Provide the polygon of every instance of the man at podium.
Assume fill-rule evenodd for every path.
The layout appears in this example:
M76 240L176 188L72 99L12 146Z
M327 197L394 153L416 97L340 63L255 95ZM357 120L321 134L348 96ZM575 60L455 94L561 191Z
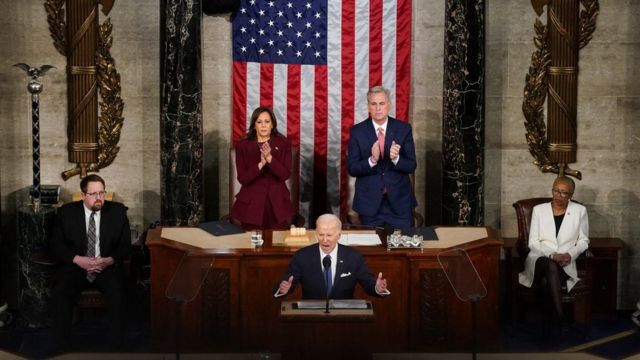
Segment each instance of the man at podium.
M360 284L367 294L374 296L383 296L391 294L387 288L387 282L380 271L376 278L368 268L361 253L353 248L338 244L341 234L342 223L334 214L323 214L316 220L316 238L318 243L302 248L295 253L274 297L284 296L294 289L297 284L302 284L303 299L352 299L356 283Z

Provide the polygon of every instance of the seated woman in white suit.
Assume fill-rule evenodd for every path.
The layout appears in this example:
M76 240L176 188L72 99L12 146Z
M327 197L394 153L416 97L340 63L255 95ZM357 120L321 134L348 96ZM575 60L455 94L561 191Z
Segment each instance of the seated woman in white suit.
M554 320L563 325L565 321L562 306L562 282L566 282L568 292L579 281L575 259L589 247L589 228L587 211L584 206L571 201L575 188L575 182L570 178L562 176L555 179L552 189L552 202L538 205L533 208L528 245L530 250L525 262L525 270L519 274L519 282L523 285L529 287L535 282L540 284L548 292L554 312Z

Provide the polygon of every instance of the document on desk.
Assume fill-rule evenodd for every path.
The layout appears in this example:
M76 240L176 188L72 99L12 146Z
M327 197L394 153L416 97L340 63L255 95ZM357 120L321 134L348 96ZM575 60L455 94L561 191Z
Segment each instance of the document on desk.
M368 309L368 305L366 300L360 299L351 299L335 300L331 299L333 300L329 300L329 309ZM302 300L294 303L293 308L302 310L305 309L325 309L326 305L326 301L314 300Z
M382 244L378 235L374 232L375 233L343 233L340 238L339 241L340 244L350 246L376 246Z

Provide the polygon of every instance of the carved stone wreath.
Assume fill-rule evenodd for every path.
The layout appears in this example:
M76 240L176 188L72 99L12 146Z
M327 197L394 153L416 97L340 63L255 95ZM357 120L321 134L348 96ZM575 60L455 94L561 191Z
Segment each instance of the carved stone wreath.
M560 164L553 162L549 159L544 110L548 86L548 70L551 60L548 39L548 28L537 18L534 25L535 32L534 43L536 49L533 53L531 59L531 65L526 76L522 108L525 120L526 137L530 152L534 159L533 163L543 172L550 172L558 174L562 172L575 177L581 179L580 171L570 169L565 166L562 170ZM586 46L592 38L596 27L596 21L599 11L599 5L598 0L580 0L584 9L580 12L579 29L579 48ZM541 15L541 7L545 1L534 3L534 7Z
M100 99L99 104L98 155L98 162L90 164L86 170L95 172L112 164L120 149L118 144L124 120L122 116L124 105L121 95L121 81L120 76L115 66L115 61L110 53L113 40L111 35L113 27L111 21L108 19L99 26L97 47L95 57L95 62L97 69L97 79ZM65 19L64 0L46 0L44 5L46 10L50 33L57 51L63 56L67 56L66 26ZM65 180L81 173L81 169L78 165L65 171L60 175ZM114 3L103 4L103 9L107 12Z

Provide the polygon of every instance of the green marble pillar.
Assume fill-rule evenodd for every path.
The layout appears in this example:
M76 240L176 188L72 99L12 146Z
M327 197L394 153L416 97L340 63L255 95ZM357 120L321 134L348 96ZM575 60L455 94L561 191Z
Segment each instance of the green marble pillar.
M25 205L18 210L17 222L19 277L19 309L29 327L41 327L49 324L51 319L49 308L51 297L51 280L53 276L54 267L33 262L32 258L34 254L48 252L49 238L56 213L56 207L41 204L38 211L34 211L33 205Z

